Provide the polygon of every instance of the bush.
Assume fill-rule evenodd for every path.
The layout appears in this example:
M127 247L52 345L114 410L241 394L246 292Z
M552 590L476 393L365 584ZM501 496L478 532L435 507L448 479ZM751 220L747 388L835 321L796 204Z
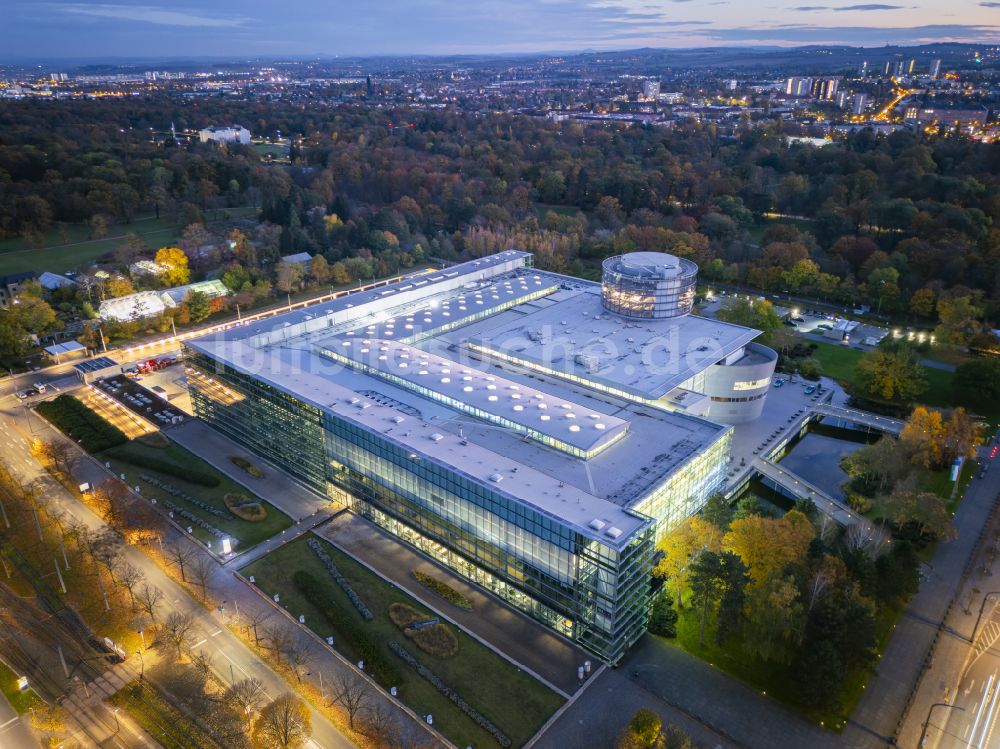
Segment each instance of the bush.
M458 651L458 639L447 625L440 623L419 628L411 628L412 624L427 620L427 617L413 607L403 603L392 603L389 608L389 616L393 623L403 631L404 635L412 640L422 650L433 656L440 658L447 658L455 655Z
M854 492L850 492L847 497L847 503L851 508L860 514L865 514L871 511L873 506L873 501L868 497L860 493Z
M252 522L257 522L266 519L267 515L266 510L259 499L252 498L242 493L226 493L223 498L225 504L230 513L245 521Z
M363 626L351 620L340 611L323 584L312 574L301 570L294 573L293 582L307 600L319 610L339 637L355 651L358 657L364 661L366 668L380 684L386 687L396 685L400 680L400 674L385 655L379 643L373 639Z
M673 599L666 590L662 590L653 602L648 626L648 630L654 634L665 637L676 637L676 625L678 618L678 613L673 607Z
M238 456L229 456L229 460L235 465L250 475L256 478L264 478L265 474L262 470L245 458Z
M63 394L51 401L43 402L36 407L37 412L49 421L65 434L78 443L89 453L95 453L123 444L129 440L123 432L86 406L75 397Z
M209 487L217 487L221 483L219 477L216 473L203 470L193 466L183 466L161 458L151 456L129 444L105 450L107 456L140 468L144 468L185 480L189 482Z
M432 592L459 607L468 610L472 610L473 606L471 601L470 601L458 591L446 583L419 571L413 570L412 575L420 584Z

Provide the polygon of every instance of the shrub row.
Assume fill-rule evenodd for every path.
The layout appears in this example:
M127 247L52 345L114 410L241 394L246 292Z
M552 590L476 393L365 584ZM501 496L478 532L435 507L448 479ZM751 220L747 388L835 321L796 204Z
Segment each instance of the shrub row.
M189 482L209 487L219 486L220 478L216 473L208 471L189 465L185 466L149 455L129 445L122 445L106 450L106 455L140 468L145 468L182 479Z
M306 599L320 611L337 633L357 654L364 662L366 668L380 684L386 687L394 686L400 682L400 674L365 628L340 612L322 583L310 573L301 570L293 573L293 582Z
M499 728L465 701L457 692L446 684L432 671L421 663L401 645L393 640L387 644L391 650L441 693L449 699L481 727L492 735L502 747L510 747L512 742Z
M171 512L182 517L187 520L194 523L219 539L222 539L230 536L192 513L164 499L163 503Z
M471 601L464 596L458 591L446 583L431 576L413 569L412 575L420 584L432 592L459 607L468 610L472 610L473 606Z
M341 574L318 540L311 537L307 543L324 565L331 576L343 590L359 613L367 621L371 621L374 615L349 583Z
M107 421L76 398L64 393L53 400L41 403L35 408L39 413L65 434L78 443L90 454L127 443L127 436L119 429Z
M144 482L149 484L173 496L183 500L195 506L212 515L225 519L229 519L230 515L226 512L210 505L183 492L179 489L171 484L162 481L146 474L141 474L140 479Z

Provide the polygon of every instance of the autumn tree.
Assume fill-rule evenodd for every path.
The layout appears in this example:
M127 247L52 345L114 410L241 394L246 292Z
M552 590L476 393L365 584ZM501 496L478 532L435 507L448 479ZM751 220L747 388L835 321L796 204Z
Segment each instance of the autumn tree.
M249 677L233 684L225 693L224 699L231 705L244 717L248 731L252 723L253 717L263 704L266 698L266 693L262 683L256 677Z
M168 286L181 286L187 284L190 278L189 260L187 255L180 247L163 247L158 250L155 256L155 262L163 268L161 276Z
M194 617L188 613L175 610L168 614L158 632L157 640L174 650L175 659L179 660L183 651L188 644L193 633L192 631L195 623Z
M148 615L153 624L157 623L156 614L160 603L163 599L164 595L161 589L144 581L135 594L135 598L143 612Z
M789 564L801 562L805 557L815 533L812 524L805 515L796 510L791 510L784 517L774 518L751 516L734 520L723 540L723 548L735 554L745 565L751 581L751 587L759 588Z
M304 274L303 269L301 264L281 261L277 265L275 271L275 285L277 289L287 294L297 290L301 285Z
M352 730L355 728L355 720L359 713L363 711L372 698L372 690L370 684L364 679L352 671L342 668L338 673L333 683L332 701L342 707L348 716L349 724Z
M862 395L880 400L893 401L908 401L922 394L927 389L927 379L916 352L909 345L884 345L864 354L857 363L855 381Z
M940 411L917 406L913 411L900 434L899 439L900 443L911 451L913 462L926 468L938 468L943 465L945 446L945 429Z
M654 570L654 575L665 579L665 585L681 607L681 599L689 585L689 564L692 557L698 549L707 548L711 551L717 551L721 542L721 531L698 516L694 516L683 521L665 535L657 546L662 555Z
M278 697L261 709L260 714L253 727L253 738L255 746L261 749L297 749L305 744L312 733L310 713L304 702L289 692Z
M332 272L329 263L323 255L317 253L309 263L309 277L311 281L317 284L325 284L329 282Z

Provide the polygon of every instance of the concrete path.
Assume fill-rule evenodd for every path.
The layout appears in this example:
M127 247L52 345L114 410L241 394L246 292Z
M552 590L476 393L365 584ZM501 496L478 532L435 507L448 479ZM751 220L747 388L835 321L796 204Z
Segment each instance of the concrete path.
M436 611L497 652L566 695L578 690L577 670L586 660L597 661L595 657L557 635L544 625L527 617L392 537L365 519L345 512L319 531L318 535L332 542L346 553ZM467 611L435 595L415 581L411 574L414 569L433 575L457 589L473 603L474 611Z

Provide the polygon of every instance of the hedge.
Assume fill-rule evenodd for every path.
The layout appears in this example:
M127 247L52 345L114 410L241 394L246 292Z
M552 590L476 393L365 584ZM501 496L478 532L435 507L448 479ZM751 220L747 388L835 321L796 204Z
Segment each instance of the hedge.
M90 454L124 444L128 439L124 433L73 396L66 394L62 394L53 400L40 403L35 410L53 424L61 431L79 444Z
M397 685L401 678L399 672L386 656L379 644L362 625L355 622L337 607L325 586L312 574L301 570L293 573L293 582L306 599L321 612L340 638L350 645L360 659L364 661L366 670L370 672L379 683L386 687Z
M209 487L219 486L220 480L218 474L192 466L183 466L170 461L148 455L128 445L121 445L104 451L107 456L130 464L137 467L149 469L193 483Z

